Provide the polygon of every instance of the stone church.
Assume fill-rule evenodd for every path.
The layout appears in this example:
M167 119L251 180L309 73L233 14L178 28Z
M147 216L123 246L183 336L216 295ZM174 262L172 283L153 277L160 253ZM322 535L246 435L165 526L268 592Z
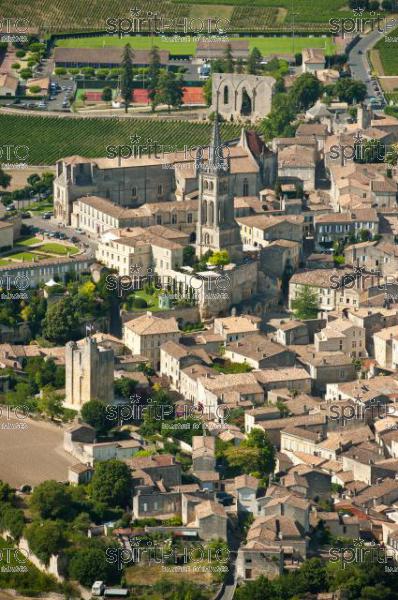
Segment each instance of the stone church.
M92 159L79 156L74 156L61 159L56 163L56 176L54 182L54 217L66 225L70 225L74 202L84 196L98 196L109 200L117 206L131 208L137 208L145 204L173 201L191 200L198 196L199 182L199 165L194 153L188 150L174 153L160 152L161 154L132 157L127 159L111 158L102 158ZM263 142L256 132L242 130L240 140L228 143L230 193L234 196L257 196L260 190L266 187L273 187L276 175L276 156Z

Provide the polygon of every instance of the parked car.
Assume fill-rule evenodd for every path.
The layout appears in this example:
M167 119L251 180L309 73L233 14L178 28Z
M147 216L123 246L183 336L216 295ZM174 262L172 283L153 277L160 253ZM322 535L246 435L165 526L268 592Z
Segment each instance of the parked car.
M51 214L47 213L44 213L43 215L43 219L47 220L51 218Z
M22 218L31 218L31 216L30 212L22 212L21 215Z

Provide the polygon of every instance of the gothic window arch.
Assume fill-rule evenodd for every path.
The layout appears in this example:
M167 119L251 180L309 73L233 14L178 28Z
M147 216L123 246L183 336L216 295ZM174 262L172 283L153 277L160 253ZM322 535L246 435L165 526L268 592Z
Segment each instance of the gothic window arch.
M229 102L229 90L227 85L224 86L223 95L223 102L224 104L228 104Z
M214 204L212 203L210 203L209 210L209 224L212 225L214 224Z
M249 194L249 186L248 179L246 178L244 178L243 183L243 196L248 196Z
M210 237L208 233L205 233L203 239L205 245L209 245L210 241Z
M204 180L204 189L207 190L208 188L208 181L206 180Z
M206 224L207 222L207 203L208 202L204 201L202 207L202 223Z

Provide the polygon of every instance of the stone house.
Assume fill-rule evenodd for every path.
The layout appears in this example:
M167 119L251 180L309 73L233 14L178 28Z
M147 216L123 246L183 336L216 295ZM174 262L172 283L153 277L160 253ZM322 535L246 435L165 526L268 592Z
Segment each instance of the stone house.
M373 334L385 328L388 328L398 324L398 313L397 309L391 309L379 307L364 307L362 308L350 309L347 313L348 318L356 325L365 329L365 335L367 351L370 355L374 355L374 343Z
M80 463L76 463L78 464L73 465L68 468L68 482L73 485L78 485L82 484L85 485L91 481L94 470L92 466Z
M305 560L307 549L307 540L301 533L293 520L285 516L273 515L261 516L257 517L251 526L247 534L247 543L255 542L266 543L278 546L283 550L285 556L299 558Z
M256 408L248 410L245 410L245 432L248 433L252 430L256 423L270 419L280 419L280 412L279 408L270 406L264 406L262 407Z
M260 262L262 266L262 270L275 277L281 278L286 272L288 270L292 272L298 269L300 261L301 251L301 242L284 239L271 241L268 245L262 247L260 251Z
M123 329L123 341L133 354L146 356L157 371L160 366L160 346L167 341L171 341L178 342L181 335L175 317L165 318L157 317L147 310L147 313L125 323Z
M274 546L258 540L254 540L247 543L239 548L236 563L237 580L251 581L263 576L271 580L283 574L284 554L281 546Z
M224 507L218 503L210 500L206 500L195 506L195 525L199 530L199 537L206 541L213 539L222 539L223 541L227 541L227 534L228 518Z
M395 474L388 469L384 463L384 454L382 450L377 444L369 442L364 443L349 449L342 453L342 463L344 471L352 471L354 480L362 481L366 483L370 486L376 483L385 477L390 477Z
M252 336L227 344L223 356L233 362L247 364L256 369L287 367L292 367L295 363L295 353L289 350L285 347L274 342L264 335L250 335Z
M305 192L310 192L316 189L316 166L319 159L317 149L313 146L306 146L302 145L302 138L297 137L293 145L289 146L278 151L278 179L283 183L291 183L295 185L302 185Z
M275 369L268 368L266 369L253 371L253 373L260 384L266 392L274 389L283 388L288 388L288 389L306 393L311 391L311 378L305 369L298 367L282 367Z
M352 502L359 507L368 508L381 504L389 505L398 500L398 481L395 479L390 479L388 478L380 483L375 484L371 487L369 487L357 495L356 495Z
M199 472L211 471L211 472L215 470L216 463L215 452L215 438L210 436L193 436L192 463L192 471L196 474Z
M306 465L296 465L290 469L286 475L281 480L283 485L291 492L299 494L308 499L326 498L330 498L331 490L331 476L318 469L310 467Z
M260 323L261 319L251 315L243 315L239 316L235 316L219 318L214 318L214 333L222 337L225 343L228 343L236 341L247 336L259 333Z
M161 490L156 486L149 485L135 485L133 499L133 509L134 519L154 517L167 519L181 514L181 492Z
M129 277L137 268L142 277L150 269L154 269L159 276L167 276L170 270L176 269L183 264L183 244L158 234L155 238L153 233L141 228L129 228L122 230L110 230L102 235L97 247L96 258L108 268L116 270L121 277Z
M373 334L374 346L374 356L379 366L384 369L391 370L396 370L398 367L398 330L397 326L393 326L381 330Z
M287 428L299 428L299 434L303 431L307 432L315 433L318 439L326 428L326 418L324 414L316 413L318 414L304 415L297 417L286 417L282 419L276 419L259 421L253 426L261 429L267 433L271 441L279 451L281 447L281 440L283 434ZM306 429L301 430L302 427Z
M351 245L345 248L344 253L346 263L354 266L366 268L367 271L377 274L379 273L381 278L390 275L394 275L398 269L398 247L394 244L379 239L379 241L369 241ZM383 289L383 284L380 282L381 289Z
M372 236L378 233L379 229L379 218L375 210L371 208L364 208L362 209L356 209L349 212L333 213L319 216L315 218L315 240L316 248L319 250L326 246L330 246L337 241L347 241L352 233L356 235L362 230L369 231Z
M171 388L180 391L180 374L183 369L195 364L201 364L210 366L212 361L205 350L199 347L188 347L174 341L167 341L160 347L160 374L167 377Z
M90 425L86 423L77 423L65 429L63 440L63 447L66 452L72 453L74 449L74 444L82 444L86 443L90 444L94 443L96 437L96 433L94 428Z
M214 376L214 370L207 366L200 364L196 364L183 368L180 372L180 384L179 391L182 397L194 404L197 397L198 391L198 381L200 378Z
M310 343L307 323L297 320L292 319L287 321L282 321L276 330L275 337L277 342L286 346L293 345L297 345L301 344L306 345Z
M146 474L154 482L162 481L163 485L169 488L173 486L177 486L181 484L181 465L175 461L175 458L169 454L164 454L160 455L154 455L142 457L134 457L127 462L133 472L133 478L135 469Z
M327 530L335 537L343 537L353 539L359 539L360 535L360 524L357 516L342 515L336 512L331 512L317 511L311 514L311 524L314 528L321 523L322 523Z
M304 48L302 51L302 72L304 73L308 72L315 73L318 71L325 69L325 55L324 50L316 48Z
M253 514L257 514L257 507L256 498L259 485L259 480L249 475L242 475L235 478L234 482L235 486L237 501L237 508L238 512L248 512Z
M258 382L255 375L251 373L209 375L205 377L200 377L197 381L198 385L195 406L201 406L206 412L220 417L218 406L222 404L228 404L232 407L236 407L243 403L260 404L264 401L264 392L262 387Z
M303 228L304 218L300 215L288 215L274 216L263 214L245 217L237 217L237 221L240 227L242 242L247 245L255 247L266 247L270 242L282 240L287 240L301 243L303 238Z
M339 318L327 323L326 327L319 332L315 334L314 343L316 352L341 352L353 358L361 358L366 357L365 329L354 325L348 318Z
M291 519L302 532L305 533L309 532L310 528L309 521L311 502L295 494L289 494L285 495L280 491L281 495L275 494L274 496L265 494L265 496L257 499L257 515L262 516L285 516Z
M297 358L298 362L304 366L311 376L312 382L312 388L315 393L324 393L328 384L336 382L352 381L356 379L356 371L351 357L341 352L316 352L312 347L303 348Z

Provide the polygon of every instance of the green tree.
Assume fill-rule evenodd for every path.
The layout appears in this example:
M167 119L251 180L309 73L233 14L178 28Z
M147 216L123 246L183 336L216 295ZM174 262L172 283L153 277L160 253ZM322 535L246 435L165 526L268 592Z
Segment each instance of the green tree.
M227 250L221 250L219 251L215 251L209 259L209 264L213 265L214 266L224 266L228 264L229 264L230 260L229 255Z
M244 63L242 58L239 58L236 62L235 71L237 74L241 74L244 73Z
M363 82L354 80L350 78L340 78L336 83L334 87L334 93L342 102L346 102L350 104L361 102L365 99L367 94L367 90L366 86Z
M2 187L4 189L8 188L10 186L12 177L4 172L2 168L0 166L0 187Z
M115 424L113 421L108 418L108 414L106 409L106 405L102 402L97 400L92 400L82 405L81 414L83 420L94 428L98 435L106 435Z
M89 542L88 544L75 550L69 564L69 574L72 579L79 581L79 583L87 587L91 587L95 580L102 580L108 583L116 583L120 577L117 570L117 564L110 562L107 556L107 550L112 558L111 547L106 548L96 542Z
M170 113L171 107L180 108L183 103L183 96L184 92L183 89L184 83L182 75L177 75L170 71L168 71L161 74L159 78L159 86L155 98L156 104L166 104Z
M121 377L121 378L114 381L114 387L115 395L124 398L128 399L135 393L138 383L136 380L125 377Z
M51 555L59 553L59 551L66 547L67 542L64 533L64 524L54 521L40 521L42 520L33 522L25 528L24 533L29 545L30 550L41 560L47 565L48 565Z
M58 417L60 417L63 413L63 399L61 395L55 391L54 387L50 385L44 387L42 391L41 397L38 401L38 410L43 413L47 415L52 419Z
M75 337L78 329L79 323L78 317L73 305L72 297L66 297L49 307L43 322L42 332L44 337L50 341L60 344L64 344L73 337Z
M148 96L150 100L152 112L154 112L156 107L156 98L157 90L159 86L159 80L160 76L161 68L160 56L158 48L155 46L151 48L149 56L148 79Z
M319 308L318 302L318 298L316 292L312 290L310 286L304 285L299 291L295 299L292 301L291 305L294 313L297 318L302 320L316 318Z
M37 512L43 519L53 519L53 520L65 518L75 512L71 503L71 499L68 487L63 484L59 483L54 480L47 480L35 487L30 499L30 506L32 510Z
M190 246L185 246L183 249L183 265L188 266L193 266L193 265L195 261L195 249L194 247L189 245Z
M233 73L234 71L234 64L232 51L232 47L230 43L228 43L225 49L224 54L223 60L224 64L224 72L229 73Z
M11 507L5 507L1 512L1 523L2 527L10 532L14 540L19 540L22 535L25 525L25 520L23 511L10 506Z
M316 76L311 73L304 73L297 78L293 84L289 95L298 110L307 109L315 103L320 97L322 93L323 87L321 83Z
M134 53L130 45L131 44L126 44L124 48L123 53L121 65L121 95L124 101L125 107L125 112L128 113L128 108L132 100L133 86L133 65Z
M205 82L202 89L205 100L207 106L210 107L212 103L212 77L210 76Z
M247 64L247 73L250 74L256 75L259 71L260 65L262 58L261 52L259 51L257 47L254 47L251 52L248 59Z
M101 502L111 507L119 506L124 507L131 503L131 476L129 467L124 463L115 459L103 462L97 463L91 484L93 500Z
M112 100L112 88L108 87L105 87L102 92L102 93L101 97L104 102L111 102Z

